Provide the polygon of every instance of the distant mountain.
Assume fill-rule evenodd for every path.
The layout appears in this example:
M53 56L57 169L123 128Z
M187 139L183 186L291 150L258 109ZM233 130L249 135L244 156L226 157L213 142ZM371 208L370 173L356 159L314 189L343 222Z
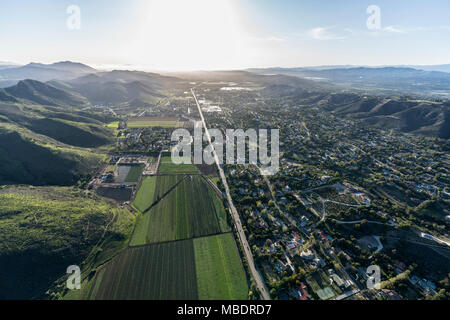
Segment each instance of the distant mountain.
M2 97L1 92L0 93L0 101L11 101L10 98L21 99L37 104L52 106L73 107L81 107L89 104L87 99L77 94L61 89L55 87L51 85L34 80L23 80L16 85L2 90L8 95Z
M310 80L284 74L267 69L267 73L265 69L251 69L255 72L243 71L245 70L223 71L211 71L185 72L173 73L174 76L190 81L207 81L221 85L226 85L222 82L229 82L238 83L244 86L263 87L269 90L271 88L276 91L281 90L294 91L303 90L311 90L325 87L329 87L329 85L319 84ZM257 73L256 70L262 71Z
M434 71L450 73L450 64L445 64L441 65L415 65L405 66L408 67L421 70L430 71Z
M174 77L164 76L158 74L135 71L123 71L115 70L115 71L90 74L66 82L55 81L48 83L63 90L69 90L83 96L93 104L113 104L128 103L132 101L140 100L146 103L154 103L160 98L165 96L167 90L175 88L185 82L180 79Z
M8 102L21 101L25 103L31 103L50 106L73 107L82 107L94 104L114 105L136 103L140 100L143 104L151 105L167 95L168 90L173 90L179 87L185 89L186 81L173 77L150 73L135 71L112 71L105 72L88 73L80 77L69 80L53 80L45 82L29 79L21 80L16 84L0 90L0 101ZM52 65L55 70L61 69L66 70L73 69L87 72L91 70L89 67L79 64L63 62ZM40 64L32 64L38 68Z
M98 71L84 64L66 61L52 64L31 63L24 66L15 67L11 67L0 69L0 87L6 87L16 83L21 80L31 79L43 82L54 80L69 80L91 73L97 72Z
M0 70L4 69L15 68L20 66L21 65L11 63L9 62L4 62L0 61Z
M392 95L398 93L409 93L422 96L426 96L450 98L450 73L434 71L419 70L414 68L398 67L355 67L322 69L320 68L279 68L257 69L249 69L249 71L259 74L279 74L298 77L315 81L319 83L332 83L347 88L383 93Z

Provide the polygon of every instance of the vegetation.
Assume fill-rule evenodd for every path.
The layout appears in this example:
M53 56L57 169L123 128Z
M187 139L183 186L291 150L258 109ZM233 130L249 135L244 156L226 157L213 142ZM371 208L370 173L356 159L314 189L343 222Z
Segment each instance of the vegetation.
M112 141L111 130L104 127L102 121L107 121L107 117L93 114L91 119L86 112L63 113L61 108L24 105L20 104L6 104L0 103L0 184L6 184L59 185L72 185L87 180L103 163L108 146Z
M144 165L135 165L137 166L132 166L126 178L125 177L125 182L138 182L144 168Z
M62 187L11 187L0 188L0 263L1 267L0 272L0 299L26 299L42 297L55 280L64 275L67 267L74 264L83 265L82 270L88 270L111 257L124 248L133 226L133 217L127 210L119 209L89 193L78 189Z
M179 182L186 177L179 175L172 175L170 176L156 176L145 177L142 182L141 186L138 191L133 205L137 209L142 213L146 212L154 202L161 200L165 194L178 184Z
M184 241L172 242L128 249L106 266L104 272L96 278L100 285L96 283L90 295L90 299L105 300L127 300L131 299L142 300L187 300L198 299L194 254L194 247L192 239Z
M134 246L149 243L153 243L193 238L221 232L213 200L210 196L204 196L209 194L209 187L203 179L199 176L189 176L164 198L155 205L150 211L139 216L135 231L130 244Z
M158 179L154 176L149 176L151 177L145 177L142 181L142 183L136 195L136 197L133 203L134 207L141 212L143 212L149 208L153 202L155 189L156 185L156 179Z
M170 156L165 156L163 157L162 157L160 166L158 172L160 174L197 174L199 173L197 168L192 164L173 164Z
M248 298L248 288L247 281L233 237L231 233L214 236L194 239L195 255L195 259L197 274L198 291L200 300L223 300L227 299L234 300L243 300Z
M159 120L157 121L130 121L127 123L127 127L130 128L141 128L154 127L171 128L183 127L183 122L175 121L170 121L172 120L166 121Z

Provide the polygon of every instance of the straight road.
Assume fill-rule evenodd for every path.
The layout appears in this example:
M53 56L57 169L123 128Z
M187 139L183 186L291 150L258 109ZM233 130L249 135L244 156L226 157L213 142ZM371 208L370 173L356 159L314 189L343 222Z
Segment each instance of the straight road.
M261 294L261 298L265 300L271 300L270 295L266 286L260 274L256 268L252 254L251 250L242 227L241 221L238 213L233 203L225 175L216 152L213 147L213 153L216 164L219 171L223 186L224 186L228 202L239 238L244 250L245 255L249 266L250 271L256 283L256 285ZM197 99L193 89L190 90L196 102L201 119L209 144L212 145L212 141L200 106Z

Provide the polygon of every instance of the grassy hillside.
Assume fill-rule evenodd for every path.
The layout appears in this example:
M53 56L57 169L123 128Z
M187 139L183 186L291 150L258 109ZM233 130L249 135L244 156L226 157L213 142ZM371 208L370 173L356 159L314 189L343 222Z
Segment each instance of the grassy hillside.
M131 233L133 224L133 215L126 210L119 209L110 204L87 192L72 188L52 187L22 187L11 186L0 188L0 266L0 299L27 299L41 297L54 281L65 274L67 266L75 264L80 265L82 270L105 261L124 248L127 240ZM82 266L82 262L89 256L87 263Z
M17 85L4 89L6 93L17 98L27 100L33 103L45 105L68 107L72 106L77 107L81 107L89 104L89 102L83 97L78 94L61 89L48 84L33 80L22 80Z
M112 119L100 115L92 114L92 118L88 113L79 111L69 112L62 108L37 106L17 104L0 103L0 184L64 185L71 185L93 173L102 163L105 159L105 152L111 145L114 139L112 129L106 127L102 120L107 122Z

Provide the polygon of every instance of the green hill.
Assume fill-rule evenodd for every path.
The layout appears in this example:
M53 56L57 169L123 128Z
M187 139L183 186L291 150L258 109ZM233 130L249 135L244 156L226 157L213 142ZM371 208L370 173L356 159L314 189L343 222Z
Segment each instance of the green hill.
M112 130L104 125L112 119L94 113L89 119L89 114L81 111L67 112L66 108L46 107L30 105L0 103L0 184L12 184L16 183L38 185L70 185L84 179L97 170L105 158L105 150L110 146L114 139Z
M54 106L71 107L81 107L89 104L89 102L83 97L78 94L54 87L54 86L34 80L22 80L17 85L3 89L6 93L16 98L23 99L37 104Z
M79 265L82 271L88 270L109 259L124 248L132 230L134 220L132 214L126 210L117 208L92 194L87 192L71 188L51 187L27 187L11 186L9 187L0 187L0 266L0 299L30 299L42 297L55 281L66 274L67 267L71 265Z

